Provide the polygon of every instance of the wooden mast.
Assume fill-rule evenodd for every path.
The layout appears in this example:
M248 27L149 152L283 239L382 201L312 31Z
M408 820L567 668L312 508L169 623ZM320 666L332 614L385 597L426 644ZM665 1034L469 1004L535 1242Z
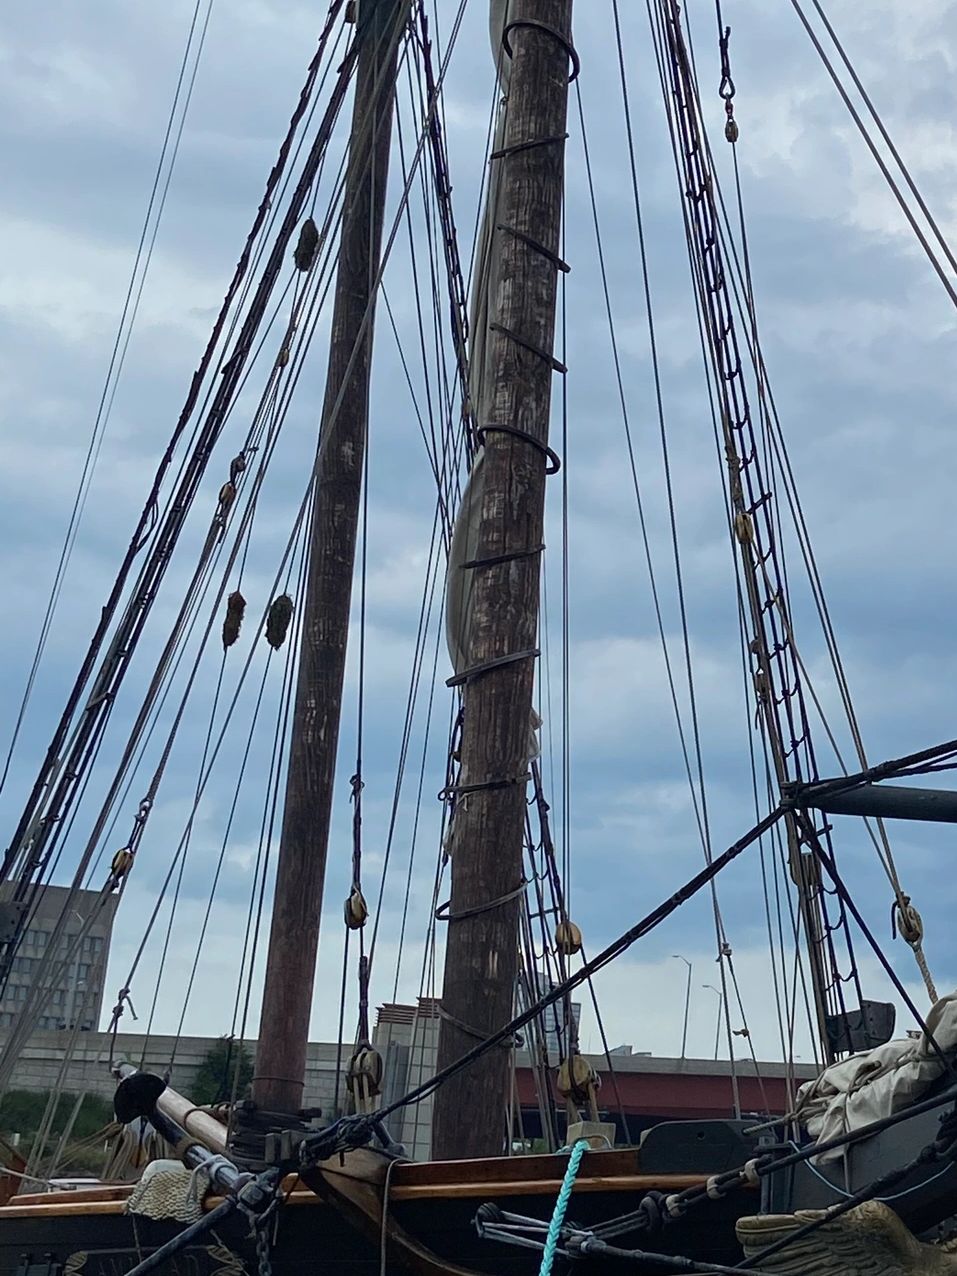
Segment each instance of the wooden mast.
M452 835L452 882L437 1065L441 1069L511 1018L515 988L529 742L536 651L546 462L561 225L572 0L514 0L507 8L503 58L511 58L504 143L493 162L502 165L500 196L493 213L499 263L488 307L484 434L485 448L478 559L498 559L496 563L463 569L473 572L467 666L465 674L460 788ZM438 1158L495 1156L503 1152L509 1051L496 1048L438 1090L433 1112L433 1155Z
M356 38L360 40L328 368L317 461L316 484L291 743L253 1093L254 1102L269 1111L293 1113L301 1107L329 831L367 427L372 328L366 312L374 305L374 284L378 274L393 111L399 30L407 15L409 0L360 0Z

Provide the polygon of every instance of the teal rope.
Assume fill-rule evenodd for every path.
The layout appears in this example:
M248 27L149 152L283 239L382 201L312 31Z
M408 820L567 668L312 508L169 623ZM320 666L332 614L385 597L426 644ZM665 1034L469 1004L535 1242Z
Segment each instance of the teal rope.
M561 1188L559 1192L545 1242L539 1276L550 1276L567 1207L584 1151L589 1147L588 1141L583 1139L576 1142L571 1149Z

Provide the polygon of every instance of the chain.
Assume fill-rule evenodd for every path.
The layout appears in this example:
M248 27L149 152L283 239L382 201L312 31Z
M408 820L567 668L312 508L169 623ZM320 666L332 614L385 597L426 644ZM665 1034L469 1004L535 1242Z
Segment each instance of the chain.
M259 1276L272 1276L271 1251L271 1245L268 1234L268 1219L262 1219L257 1222L255 1229L256 1246Z

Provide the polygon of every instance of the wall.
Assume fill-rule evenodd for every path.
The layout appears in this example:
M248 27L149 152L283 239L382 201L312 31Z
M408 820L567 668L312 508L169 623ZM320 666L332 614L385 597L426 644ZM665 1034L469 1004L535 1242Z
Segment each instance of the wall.
M190 1037L152 1036L148 1043L141 1034L117 1034L114 1047L114 1058L163 1075L172 1063L170 1084L188 1097L196 1072L216 1038ZM109 1071L110 1041L107 1033L81 1033L77 1049L62 1082L62 1089L74 1093L85 1091L111 1098L116 1084ZM47 1031L32 1035L16 1065L10 1085L11 1089L49 1090L57 1086L62 1063L65 1032ZM324 1113L331 1114L335 1092L336 1046L330 1043L311 1043L308 1048L304 1107L322 1107ZM349 1050L344 1047L342 1065L347 1066ZM255 1055L255 1043L247 1043L251 1053ZM0 1043L7 1036L0 1031Z

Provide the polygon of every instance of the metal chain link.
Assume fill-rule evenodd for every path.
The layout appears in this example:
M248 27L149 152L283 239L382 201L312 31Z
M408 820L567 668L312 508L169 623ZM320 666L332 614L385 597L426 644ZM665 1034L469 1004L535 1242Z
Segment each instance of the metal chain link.
M269 1224L267 1219L262 1219L255 1225L255 1234L259 1276L272 1276L271 1251L271 1244L267 1232Z

